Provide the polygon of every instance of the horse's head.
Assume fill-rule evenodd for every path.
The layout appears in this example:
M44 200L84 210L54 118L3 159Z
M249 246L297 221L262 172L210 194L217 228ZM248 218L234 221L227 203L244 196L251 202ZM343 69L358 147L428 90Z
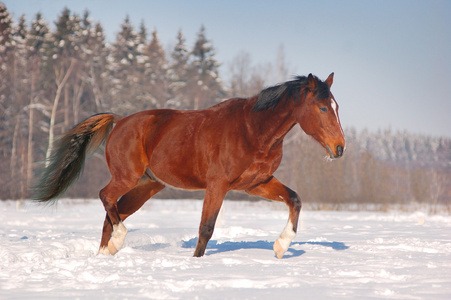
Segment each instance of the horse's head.
M273 111L278 108L284 111L290 109L290 114L306 133L312 136L316 140L326 149L328 154L331 159L341 157L345 148L345 140L338 114L338 106L330 90L333 80L333 72L324 82L311 74L308 77L300 76L293 80L265 89L258 95L258 99L253 108L253 112L263 111L271 109ZM289 100L290 105L278 105L282 99Z
M295 109L296 118L301 127L307 134L312 136L317 141L326 149L328 154L331 159L340 157L343 155L345 147L345 140L338 113L338 105L334 98L333 94L329 91L333 81L333 73L323 82L311 74L307 78L305 85L299 90L303 95L303 101Z

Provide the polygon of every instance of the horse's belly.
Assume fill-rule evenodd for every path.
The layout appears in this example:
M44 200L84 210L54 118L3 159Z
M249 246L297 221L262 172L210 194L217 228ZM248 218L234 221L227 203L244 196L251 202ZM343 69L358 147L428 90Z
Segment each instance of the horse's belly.
M152 172L153 174L159 182L163 183L164 185L172 187L177 189L188 190L202 190L206 188L204 184L195 178L194 178L190 176L180 176L173 174L161 174Z
M193 190L198 190L205 189L206 185L205 180L205 176L200 175L198 168L192 158L187 158L190 156L176 155L171 155L169 149L163 153L159 154L154 152L150 161L149 168L153 174L158 180L166 185L180 189Z

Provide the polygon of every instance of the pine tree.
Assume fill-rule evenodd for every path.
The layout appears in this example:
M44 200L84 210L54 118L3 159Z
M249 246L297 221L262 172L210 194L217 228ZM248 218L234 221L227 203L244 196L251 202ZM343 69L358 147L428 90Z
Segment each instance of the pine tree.
M185 39L183 35L182 30L179 30L177 37L177 42L171 54L171 58L172 60L168 72L169 82L170 80L169 87L170 99L167 104L176 108L185 108L189 107L189 100L186 94L189 68L188 61L190 57L186 46Z
M40 100L44 98L43 92L52 88L49 87L55 83L52 79L54 71L52 67L53 63L51 56L52 51L50 50L52 46L52 41L49 26L42 17L41 13L37 13L35 19L31 22L31 27L28 33L26 44L27 44L27 57L29 61L28 66L30 69L30 75L38 77L34 83L38 82L42 89L36 90L34 91L40 95L32 96L35 97L39 96Z
M9 53L13 49L12 40L12 25L13 23L9 12L4 4L0 2L0 63L5 63L8 57Z
M27 34L26 41L26 56L28 59L27 67L28 79L28 100L28 130L27 153L27 172L26 176L27 180L27 186L31 186L32 181L34 177L33 168L36 155L35 154L35 147L34 143L42 132L36 131L35 129L38 117L35 110L42 112L43 102L44 97L43 93L43 89L37 88L40 84L45 90L44 79L48 77L45 71L49 69L43 67L45 60L46 62L45 52L48 52L49 42L49 30L48 26L42 18L41 14L39 12L31 23L31 27Z
M148 34L145 26L144 21L142 21L140 27L138 35L137 54L137 65L133 71L136 72L136 76L137 80L135 90L136 99L133 99L138 105L137 109L143 110L151 106L156 107L155 106L155 101L152 98L150 93L151 89L149 82L150 81L149 74L151 71L151 67L149 54L147 49L148 47L147 42L148 44L147 38ZM152 101L153 101L153 105L151 105Z
M0 82L0 121L4 116L5 118L6 110L8 107L7 102L10 95L11 78L9 77L11 68L11 62L13 54L12 27L13 23L9 12L4 4L0 2L0 74L2 75L2 79ZM5 122L0 122L3 124Z
M55 23L56 29L53 35L54 51L52 55L53 63L53 67L55 71L55 81L57 85L57 90L65 75L69 75L67 81L63 89L63 95L64 105L62 106L64 115L62 131L68 130L72 125L78 121L78 106L80 100L83 87L81 77L83 66L82 50L83 36L83 31L81 21L77 14L72 14L66 7ZM71 74L67 73L71 70Z
M158 35L155 29L152 33L152 39L149 45L146 50L146 53L148 58L149 66L146 70L145 74L146 74L147 85L149 86L148 94L150 102L154 108L162 108L166 106L166 102L169 98L168 87L168 66L164 50L160 43Z
M94 105L93 112L99 113L110 109L110 97L109 92L112 85L110 78L111 71L108 59L110 57L108 48L105 41L105 35L102 26L98 23L93 27L89 27L89 34L87 40L84 44L86 48L85 53L86 58L85 63L86 76L85 78L89 90L91 91Z
M63 56L64 58L69 57L74 58L78 58L80 54L81 25L81 21L79 17L75 14L71 15L71 11L66 7L55 23L56 29L53 34L54 44L54 48L57 50L54 54L54 59L59 58L56 56Z
M14 182L17 178L17 173L15 169L18 158L17 142L17 137L19 121L18 108L14 103L14 99L13 94L15 90L13 86L14 78L14 57L13 22L8 10L3 3L0 2L0 93L0 157L7 157L8 159L0 160L0 169L5 170L6 176L0 181L0 185L7 187L12 192L7 195L14 198L18 196L18 189Z
M27 179L30 173L27 169L30 165L26 160L31 157L28 154L28 136L32 128L27 130L27 126L32 127L34 125L27 124L29 119L29 115L33 114L33 110L28 108L30 91L29 80L29 64L27 60L27 45L28 29L26 24L26 20L23 14L19 19L19 23L13 27L13 34L12 38L14 48L12 76L12 98L14 102L14 107L16 115L16 120L18 127L15 127L13 138L13 148L12 163L14 159L15 161L11 166L12 178L15 174L18 178L13 180L17 185L17 192L20 199L25 198L27 191Z
M120 63L122 67L135 66L137 61L138 53L139 55L138 49L139 41L138 36L133 27L131 23L128 14L121 26L121 30L116 37L116 41L113 46L113 49L112 53L115 60Z
M142 77L145 76L146 70L150 67L149 58L147 51L147 42L148 44L147 35L148 37L147 29L145 26L144 21L142 21L140 27L138 35L137 52L137 69Z
M141 53L145 52L144 51L144 47L146 46L147 42L147 35L148 37L147 29L144 23L144 21L142 21L140 25L140 29L138 35L139 44L138 45L138 51Z
M13 99L17 102L22 104L26 102L23 101L27 92L25 86L23 86L27 76L26 67L27 67L26 54L26 43L27 29L25 17L23 14L19 19L19 23L17 25L13 26L12 39L11 39L13 47L11 59L11 67L12 65L11 74L11 95Z
M26 94L24 87L25 78L26 74L25 69L26 64L25 60L25 36L27 32L24 15L19 20L19 24L15 24L8 15L6 9L1 15L5 17L0 23L3 29L0 35L3 43L4 50L1 68L2 79L2 83L8 85L1 89L6 93L2 93L0 97L4 98L6 107L5 112L5 123L8 127L5 128L7 135L4 141L10 145L10 160L9 168L5 169L10 171L10 185L12 193L12 197L23 198L25 191L25 181L22 172L25 172L26 156L25 142L26 140L26 132L25 128L21 126L25 118L24 101Z
M63 121L63 126L59 126L61 131L67 130L70 125L69 116L69 104L70 90L66 85L73 74L71 73L76 73L76 66L80 54L79 35L80 20L76 15L71 16L69 9L65 8L55 24L56 28L52 35L53 46L51 50L52 64L54 72L54 77L55 87L53 101L50 107L51 111L49 123L49 142L46 154L46 159L50 156L55 133L55 126L59 121ZM60 98L63 94L64 100L64 119L58 115Z
M140 109L136 105L131 103L130 101L134 101L139 93L139 82L141 77L138 66L139 60L141 54L138 49L139 41L138 35L135 31L128 16L127 16L121 26L121 31L117 34L115 43L113 45L111 53L112 57L111 64L111 68L113 80L112 99L113 100L111 109L117 113L128 114L138 111Z
M205 28L203 25L198 34L192 53L192 60L190 64L188 86L189 84L190 94L193 98L194 102L193 108L197 109L206 107L218 102L224 94L222 88L218 69L220 65L215 58L215 51L210 41L206 37Z
M73 123L77 123L82 119L96 112L103 111L103 99L104 94L99 84L106 82L102 79L101 73L105 73L105 69L107 65L107 54L103 31L102 27L98 24L94 26L92 21L89 16L89 12L85 11L83 17L76 28L74 33L78 38L76 47L79 49L78 55L79 59L77 63L77 71L72 78L71 82L72 101L73 119Z

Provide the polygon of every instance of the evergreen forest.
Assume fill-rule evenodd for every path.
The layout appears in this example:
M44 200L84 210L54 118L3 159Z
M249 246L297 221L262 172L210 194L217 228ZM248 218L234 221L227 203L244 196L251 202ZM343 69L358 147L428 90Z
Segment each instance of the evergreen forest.
M207 29L202 25L192 43L188 43L182 29L174 34L174 45L169 49L163 46L156 30L149 32L143 23L136 28L126 15L113 41L108 43L102 26L91 19L88 11L80 15L64 8L52 27L38 12L31 21L22 16L15 22L5 6L0 1L0 171L0 200L32 198L29 190L50 151L52 141L81 121L94 114L104 112L128 115L142 110L166 108L175 109L202 109L233 97L251 97L265 87L277 83L271 75L286 72L282 52L274 64L263 66L252 66L249 54L241 53L229 63L230 79L223 78L219 71L221 64L216 58L212 39L207 36ZM394 205L425 204L435 209L451 211L451 139L444 137L434 137L384 129L377 132L346 127L347 149L343 158L329 162L325 158L325 151L297 127L285 139L283 161L275 176L299 193L304 202L317 209L339 209L350 204L363 205L374 205L381 209ZM100 189L109 181L109 175L103 154L99 152L88 159L82 176L64 196L70 198L96 198ZM169 188L158 194L158 198L202 198L203 193L182 191ZM226 196L230 199L248 199L248 195L232 192Z

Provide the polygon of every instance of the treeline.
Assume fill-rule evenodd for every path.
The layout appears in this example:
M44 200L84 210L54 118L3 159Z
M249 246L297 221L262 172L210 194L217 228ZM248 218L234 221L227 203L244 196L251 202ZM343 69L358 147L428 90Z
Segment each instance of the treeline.
M51 140L92 114L109 111L126 115L142 110L158 108L197 109L207 107L233 96L251 96L267 85L283 80L288 72L281 51L275 65L252 66L249 54L241 53L229 64L231 77L227 82L219 75L219 66L212 43L206 36L206 28L201 27L192 46L188 46L182 30L175 34L175 45L167 51L163 47L155 30L150 35L143 24L136 30L128 18L123 21L113 43L107 43L101 24L93 22L86 11L81 17L67 9L63 10L56 21L53 31L39 13L30 23L23 16L15 23L5 6L0 3L0 166L0 199L21 199L30 197L28 190L51 149ZM298 130L287 138L283 163L277 173L278 177L297 191L306 202L338 206L344 203L408 203L412 201L450 206L450 180L451 144L449 139L427 137L387 131L380 133L358 132L346 129L347 151L343 159L328 163L323 158L324 150ZM108 182L109 176L103 155L99 153L90 159L80 180L66 195L79 198L97 197L98 190ZM202 194L166 189L159 197L182 198L200 198ZM243 194L229 193L230 198L244 198ZM277 74L277 78L268 79L271 74Z
M303 133L298 132L292 139L287 140L292 142L287 145L282 166L278 171L282 180L291 186L296 188L307 203L315 203L314 207L321 208L339 209L354 204L375 204L379 205L379 209L388 209L394 205L404 205L413 203L426 204L433 210L445 210L451 211L451 140L447 138L439 138L403 133L393 133L389 130L377 133L371 133L367 131L357 132L353 128L345 131L347 146L346 154L341 158L332 162L327 162L320 157L319 153L324 150Z
M122 24L113 44L107 44L101 24L92 22L87 11L82 18L65 8L57 18L53 31L39 13L28 25L23 15L15 24L6 7L0 3L0 68L1 72L0 93L0 153L2 160L1 189L5 189L1 197L10 198L28 197L27 188L32 182L41 161L49 155L53 139L85 118L96 113L108 111L126 115L142 110L159 108L198 109L215 104L226 96L218 72L219 64L216 60L213 46L206 36L205 28L201 26L192 49L188 49L182 31L178 32L176 44L169 55L165 52L155 31L149 36L147 30L142 24L137 32L127 17Z

